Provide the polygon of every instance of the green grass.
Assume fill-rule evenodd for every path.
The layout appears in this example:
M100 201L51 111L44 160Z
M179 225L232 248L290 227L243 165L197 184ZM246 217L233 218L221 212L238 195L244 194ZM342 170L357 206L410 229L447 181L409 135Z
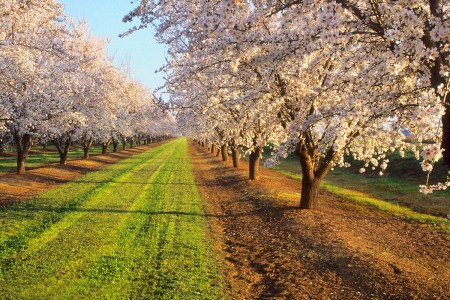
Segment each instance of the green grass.
M221 299L221 278L215 254L207 232L207 225L201 200L195 185L185 139L179 139L137 155L133 156L107 168L88 174L58 188L43 194L30 201L2 208L0 214L1 237L0 242L0 299L77 299L82 298L105 299Z
M37 149L33 148L33 150L38 150L43 152L29 154L30 155L26 158L25 165L26 168L34 168L44 164L59 162L59 154L54 146L48 146L45 151L38 148ZM15 171L16 169L17 160L16 156L8 155L4 157L0 156L0 172L6 172ZM83 148L78 147L74 147L69 151L68 155L68 159L82 158L84 154L83 152ZM101 153L101 146L95 146L90 149L89 154L97 154Z

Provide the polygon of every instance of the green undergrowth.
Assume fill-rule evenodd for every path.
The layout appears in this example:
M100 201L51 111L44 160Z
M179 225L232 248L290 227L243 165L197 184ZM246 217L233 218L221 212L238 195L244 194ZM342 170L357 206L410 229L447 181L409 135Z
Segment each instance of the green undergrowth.
M383 211L410 221L415 222L430 224L434 226L442 227L450 235L450 220L442 217L416 212L409 208L385 201L372 196L365 193L340 187L326 181L321 184L322 188L336 195L343 197L356 203L366 205L381 211ZM288 177L299 180L303 177L299 174L279 169L275 171L283 174Z
M26 168L35 168L45 164L59 162L60 159L59 154L54 146L49 146L44 150L29 154L26 159L25 164ZM0 172L6 172L15 171L17 166L17 157L9 154L5 156L0 156ZM83 149L84 148L76 147L70 150L68 154L68 159L77 159L82 158L84 154ZM92 155L96 154L100 154L102 150L100 146L95 146L90 149L89 153Z
M185 139L178 139L123 160L109 167L86 175L28 201L0 209L1 236L0 241L0 299L177 299L220 299L222 294L221 271L218 267L218 260L208 236L206 216L195 184Z

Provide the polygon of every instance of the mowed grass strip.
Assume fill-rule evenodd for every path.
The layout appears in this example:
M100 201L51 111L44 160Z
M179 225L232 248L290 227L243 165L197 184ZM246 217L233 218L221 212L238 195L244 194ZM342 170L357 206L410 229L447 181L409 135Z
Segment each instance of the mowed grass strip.
M221 297L221 281L215 255L205 230L207 226L201 202L193 177L185 139L179 139L125 160L105 170L89 174L44 195L30 203L8 207L0 210L2 221L0 298L27 299L76 299L83 298L106 299L217 299Z

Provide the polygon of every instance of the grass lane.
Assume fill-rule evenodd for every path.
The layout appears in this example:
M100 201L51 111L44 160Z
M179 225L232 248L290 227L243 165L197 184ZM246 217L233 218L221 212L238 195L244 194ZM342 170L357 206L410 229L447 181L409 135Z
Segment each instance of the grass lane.
M206 222L198 192L196 188L187 151L186 139L178 139L162 146L124 160L106 169L86 175L57 189L44 194L32 201L5 208L0 211L2 234L0 242L1 267L0 280L0 298L55 298L60 299L93 298L111 299L124 298L173 299L216 299L221 297L221 280L212 247L205 232Z

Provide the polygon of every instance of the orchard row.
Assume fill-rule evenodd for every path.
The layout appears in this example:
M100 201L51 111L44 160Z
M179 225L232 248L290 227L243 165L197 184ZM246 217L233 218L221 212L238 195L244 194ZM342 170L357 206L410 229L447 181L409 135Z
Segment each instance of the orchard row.
M385 1L361 0L269 0L157 1L144 1L125 17L124 21L140 20L142 26L131 28L128 33L153 25L156 29L156 38L167 46L171 59L165 68L167 75L166 91L171 95L172 106L177 112L177 124L184 133L209 147L230 146L233 151L245 149L255 163L251 164L250 179L257 179L257 162L265 145L271 144L275 147L268 164L276 164L279 158L295 153L300 159L303 174L301 208L314 208L317 204L317 192L320 183L330 169L336 166L347 167L350 160L363 161L362 173L368 168L376 170L382 175L389 163L386 155L391 152L413 150L419 160L422 155L422 169L430 173L436 161L443 156L446 164L450 166L450 2L443 0L389 0ZM446 188L449 183L443 177L440 184L431 185L428 181L422 188L424 193ZM433 145L422 145L425 140ZM412 137L416 143L407 142Z
M33 1L20 1L0 0L0 143L12 143L16 146L18 158L17 173L25 172L25 160L33 143L54 143L59 151L62 165L66 162L68 150L73 142L83 143L86 157L92 143L101 143L104 147L113 144L145 140L170 134L174 131L174 119L164 111L160 102L140 83L132 80L125 64L122 71L114 66L112 59L106 53L106 42L90 35L86 22L76 23L64 14L62 5L53 0Z

